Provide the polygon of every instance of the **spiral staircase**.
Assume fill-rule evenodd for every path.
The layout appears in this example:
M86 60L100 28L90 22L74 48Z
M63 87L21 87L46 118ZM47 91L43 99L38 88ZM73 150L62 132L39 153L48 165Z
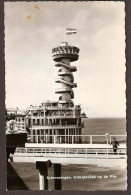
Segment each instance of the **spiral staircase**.
M61 87L57 89L56 89L55 93L60 94L62 95L59 98L59 103L61 103L63 107L64 105L65 104L73 104L72 98L73 99L74 99L74 95L73 88L76 88L78 84L74 83L74 79L73 72L77 71L77 70L76 66L71 66L70 63L71 62L78 60L79 56L79 48L73 46L69 46L67 42L63 42L60 47L53 48L52 52L53 56L53 60L55 61L55 66L61 68L58 70L58 74L59 78L56 79L55 82L61 84Z

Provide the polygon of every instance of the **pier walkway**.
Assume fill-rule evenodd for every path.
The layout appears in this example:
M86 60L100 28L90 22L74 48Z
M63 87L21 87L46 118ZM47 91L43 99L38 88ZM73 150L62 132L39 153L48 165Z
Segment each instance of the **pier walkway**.
M124 169L126 169L127 165L127 159L125 158L120 158L118 159L116 155L116 158L108 158L108 159L104 157L105 158L97 158L97 159L93 157L91 158L75 158L73 157L68 158L48 157L35 157L35 158L30 156L26 157L24 155L24 158L19 156L17 156L15 155L13 159L14 162L19 162L23 163L21 162L32 163L36 163L36 161L42 161L49 160L50 159L52 163L60 163L64 165L71 164L77 164L92 165L96 165L102 167L118 167Z
M112 135L105 137L105 135L85 135L84 134L85 138L90 138L88 143L74 143L74 136L71 136L72 140L71 143L56 143L57 137L58 136L54 136L54 142L50 143L48 142L48 138L46 135L46 143L42 143L38 142L39 138L39 136L37 136L37 142L35 143L26 143L24 148L16 148L16 150L14 156L14 160L21 162L25 162L25 160L30 162L33 160L34 162L37 158L44 159L49 158L53 162L73 163L77 163L75 164L82 162L83 164L88 162L92 164L92 162L98 164L98 160L99 161L105 162L102 160L107 160L119 165L120 160L121 161L126 161L127 157L127 148L126 141L124 143L119 142L120 144L117 149L117 153L113 153L113 148L111 144L110 146L112 136L116 136L117 138L121 138L125 137L126 140L126 136L127 135ZM106 143L93 143L94 137L99 137L101 136L104 138L103 141L106 137Z
M107 149L107 147L110 149L112 149L112 145L108 144L109 145L105 144L77 144L79 143L75 144L63 144L65 143L60 144L48 143L49 144L44 143L46 144L42 143L27 143L26 142L25 147L35 147L48 148L46 147L51 148L89 148L93 149L98 148L103 148ZM126 149L126 144L123 143L117 148Z
M73 158L74 159L73 162L80 158L83 159L126 159L127 157L126 144L121 144L117 150L117 151L114 155L113 150L111 145L103 144L39 144L35 143L37 144L27 144L26 143L25 148L16 148L16 150L14 156L15 157L24 157L25 160L25 157L37 157L50 158L54 159L57 158L58 159L62 158L66 159L67 158L71 159Z

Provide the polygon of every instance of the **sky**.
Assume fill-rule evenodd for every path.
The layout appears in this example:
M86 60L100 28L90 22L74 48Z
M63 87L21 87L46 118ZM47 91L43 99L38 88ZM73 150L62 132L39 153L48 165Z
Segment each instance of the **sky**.
M81 104L83 110L89 118L96 117L125 117L126 113L126 101L125 92L126 88L125 77L125 73L126 69L125 64L125 7L124 2L103 1L99 2L98 1L92 2L88 2L5 2L5 55L6 77L6 107L9 108L18 107L22 109L32 105L39 105L43 102L48 100L57 101L59 96L60 95L55 94L55 89L59 88L59 84L54 82L57 77L58 68L54 66L54 62L52 58L52 48L59 46L61 42L66 41L71 45L76 46L80 48L79 59L78 61L71 63L71 65L77 66L77 72L74 72L74 81L78 87L74 91L74 104ZM65 28L74 28L78 32L74 35L65 35Z

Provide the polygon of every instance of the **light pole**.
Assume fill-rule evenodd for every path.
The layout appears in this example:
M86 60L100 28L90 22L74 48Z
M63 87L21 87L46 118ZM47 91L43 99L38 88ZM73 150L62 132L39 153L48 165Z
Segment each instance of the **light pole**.
M107 142L107 159L108 157L108 142L109 134L105 134Z

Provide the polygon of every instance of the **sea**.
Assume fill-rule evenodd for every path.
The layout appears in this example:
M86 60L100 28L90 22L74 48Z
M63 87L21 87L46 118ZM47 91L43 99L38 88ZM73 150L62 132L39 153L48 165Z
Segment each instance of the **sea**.
M85 135L93 135L93 143L106 143L106 135L105 137L101 136L94 136L97 135L102 135L109 134L113 139L114 137L121 143L125 143L126 141L127 132L126 129L126 118L88 118L84 119L83 118L84 126L85 126L82 130L82 134ZM84 135L82 141L85 143L89 143L89 137L84 137ZM119 136L120 135L122 136Z
M127 191L127 172L126 168L121 168L116 166L112 167L96 165L89 164L83 165L76 165L78 164L71 165L62 165L61 174L65 179L62 179L62 190L68 190L91 191L107 191L118 190ZM7 190L39 190L39 174L37 169L35 163L22 163L10 162L7 167ZM116 135L127 135L126 128L126 118L92 118L90 119L84 119L85 126L82 132L83 135L103 135L107 134L112 135L117 138L120 143L125 143L126 139L124 136L120 137ZM105 137L99 137L95 136L97 137L93 137L93 143L105 143L106 141ZM49 186L48 190L54 190L54 182L51 178L49 181ZM48 173L49 177L54 176L53 170L53 166L49 169ZM88 142L87 138L84 138L83 142Z

